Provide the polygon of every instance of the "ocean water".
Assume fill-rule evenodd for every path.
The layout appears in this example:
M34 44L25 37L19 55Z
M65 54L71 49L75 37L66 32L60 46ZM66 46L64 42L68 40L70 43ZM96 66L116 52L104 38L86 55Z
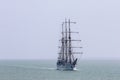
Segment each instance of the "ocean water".
M56 61L52 60L1 60L0 63L0 80L120 80L120 61L110 60L89 60L79 61L78 65L77 66L77 70L75 71L60 71L56 70Z

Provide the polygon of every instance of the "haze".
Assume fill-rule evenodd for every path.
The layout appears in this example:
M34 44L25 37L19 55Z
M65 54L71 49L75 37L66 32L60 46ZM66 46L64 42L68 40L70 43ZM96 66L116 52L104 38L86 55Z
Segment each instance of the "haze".
M56 59L58 55L58 44L60 37L61 26L61 22L63 22L65 18L67 18L77 22L77 24L72 27L74 29L80 33L80 34L79 38L82 40L81 44L84 48L81 50L85 53L84 54L81 59L120 59L120 1L118 0L1 0L0 3L0 59Z

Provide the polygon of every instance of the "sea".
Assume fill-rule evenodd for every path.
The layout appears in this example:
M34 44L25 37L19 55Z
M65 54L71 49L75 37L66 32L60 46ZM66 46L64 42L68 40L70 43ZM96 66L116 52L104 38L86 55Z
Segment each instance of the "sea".
M60 71L56 70L56 60L0 60L0 80L120 80L120 61L118 60L82 60L77 63L77 69L74 71Z

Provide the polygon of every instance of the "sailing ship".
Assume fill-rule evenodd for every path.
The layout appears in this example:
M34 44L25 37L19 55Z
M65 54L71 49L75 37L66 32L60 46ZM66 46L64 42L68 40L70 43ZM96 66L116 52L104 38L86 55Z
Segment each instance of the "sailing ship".
M71 34L74 33L80 33L78 32L72 32L71 29L71 24L76 24L76 22L72 22L69 18L69 20L64 19L66 20L62 23L62 38L60 40L61 45L59 46L60 50L57 62L57 70L70 70L71 71L76 69L77 60L79 59L75 58L74 54L84 54L81 52L73 52L73 48L83 48L81 47L73 47L72 45L72 41L82 41L80 40L74 40L71 38Z

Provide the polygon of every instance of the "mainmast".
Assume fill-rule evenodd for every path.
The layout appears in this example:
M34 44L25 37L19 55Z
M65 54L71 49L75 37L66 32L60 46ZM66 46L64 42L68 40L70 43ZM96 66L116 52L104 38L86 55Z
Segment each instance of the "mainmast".
M64 21L62 24L62 60L64 60L64 27L63 29L64 25Z
M68 48L66 47L68 47L67 43L68 43L67 39L68 41L67 32L67 22L65 18L65 35L66 33L65 38L65 50L66 62L68 61L68 57L67 52L68 54Z
M71 64L71 53L72 55L71 51L72 53L71 48L71 35L70 22L70 18L68 23L69 25L69 61Z
M71 60L72 50L71 46L72 48L71 41L71 27L70 29L71 23L75 23L74 24L77 22L71 22L69 18L68 24L69 30L69 39L68 37L69 45L68 49L69 51L69 55L68 53L69 57L69 62L71 63L72 58Z

